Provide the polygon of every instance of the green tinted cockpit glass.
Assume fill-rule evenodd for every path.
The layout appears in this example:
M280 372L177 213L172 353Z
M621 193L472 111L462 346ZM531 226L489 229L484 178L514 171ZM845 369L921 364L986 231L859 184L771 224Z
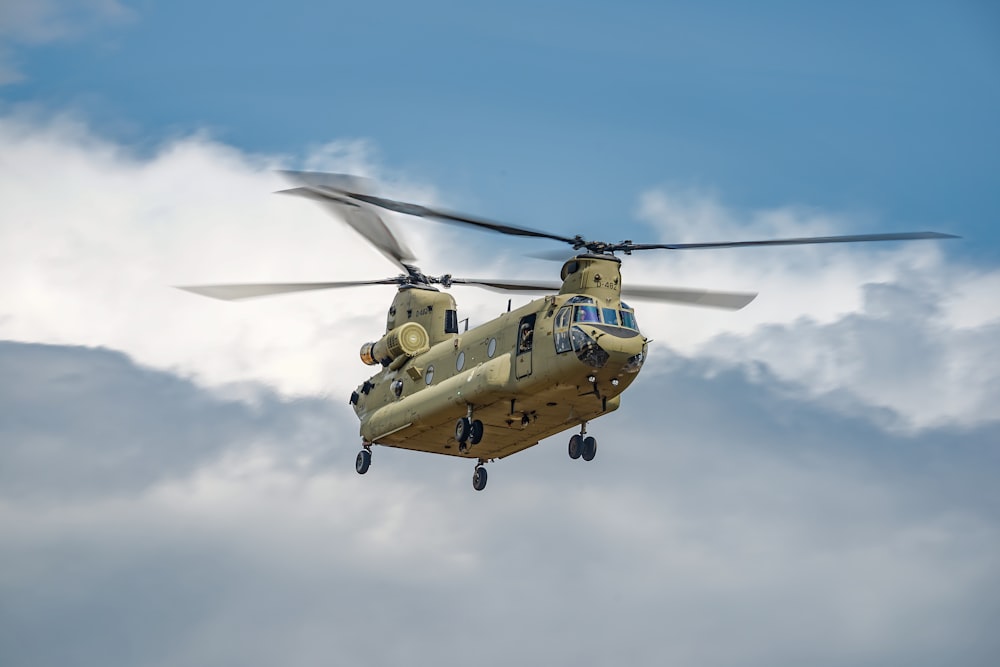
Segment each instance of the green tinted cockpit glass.
M633 311L623 309L621 312L621 323L624 327L635 330L638 330L638 328L635 317Z

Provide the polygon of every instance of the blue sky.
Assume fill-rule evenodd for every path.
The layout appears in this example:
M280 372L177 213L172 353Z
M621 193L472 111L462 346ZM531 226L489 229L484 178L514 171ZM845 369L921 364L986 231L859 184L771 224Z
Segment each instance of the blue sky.
M431 664L832 665L994 665L1000 648L994 627L1000 587L1000 297L1000 187L1000 11L988 2L762 3L285 3L6 0L0 6L0 659L5 665ZM651 355L618 411L587 426L601 442L597 459L584 467L568 459L562 434L490 466L490 487L476 494L467 461L376 447L371 472L356 476L357 422L346 397L371 372L356 357L361 344L381 336L393 286L222 303L172 289L178 284L383 278L396 269L313 202L270 194L285 185L276 168L312 168L371 176L388 195L567 234L651 242L721 240L931 229L963 236L946 242L635 254L622 262L626 282L761 292L739 313L634 303ZM558 266L522 256L549 247L388 214L429 274L551 279ZM507 308L507 296L455 287L461 313L475 326Z
M791 203L868 214L880 230L940 228L970 237L956 252L996 260L993 224L1000 211L995 175L1000 172L1000 14L991 3L844 3L828 6L797 3L574 3L506 3L489 7L456 3L301 3L293 10L276 3L127 3L120 16L92 17L79 32L60 41L13 45L10 57L25 79L3 89L2 99L9 105L28 103L53 111L81 109L98 130L137 145L153 146L179 134L203 131L245 150L297 156L319 143L345 137L366 138L392 168L422 174L461 204L496 217L567 230L590 229L601 223L632 226L635 197L641 189L664 184L712 189L738 209Z

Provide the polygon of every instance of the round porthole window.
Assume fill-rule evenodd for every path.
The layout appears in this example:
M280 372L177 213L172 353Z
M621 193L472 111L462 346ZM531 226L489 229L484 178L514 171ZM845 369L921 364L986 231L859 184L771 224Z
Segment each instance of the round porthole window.
M424 380L427 385L432 384L434 373L434 369L433 364L426 369Z
M458 353L456 364L457 371L461 371L464 367L465 359L465 355L464 350Z
M495 338L491 338L488 344L487 351L488 357L492 358L496 352L497 342Z

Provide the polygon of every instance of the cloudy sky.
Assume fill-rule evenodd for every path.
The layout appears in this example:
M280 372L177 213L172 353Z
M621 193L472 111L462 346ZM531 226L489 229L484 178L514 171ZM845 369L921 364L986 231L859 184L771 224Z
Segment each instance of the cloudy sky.
M486 8L467 3L211 3L104 0L0 0L0 665L651 664L994 665L1000 656L1000 273L1000 13L988 2L764 3L505 3ZM491 466L490 487L476 494L468 462L379 448L365 478L352 471L360 438L346 396L368 373L356 350L381 334L392 287L221 304L170 288L189 283L370 279L394 275L394 267L312 202L277 196L279 168L321 169L373 176L386 194L561 233L615 241L684 242L927 229L963 237L943 242L638 254L624 259L626 281L761 292L738 314L638 303L639 322L652 343L650 361L617 412L590 425L602 448L590 465L567 459L563 435ZM551 279L558 266L524 256L547 246L391 216L430 274ZM506 296L455 288L460 310L475 326L506 308Z

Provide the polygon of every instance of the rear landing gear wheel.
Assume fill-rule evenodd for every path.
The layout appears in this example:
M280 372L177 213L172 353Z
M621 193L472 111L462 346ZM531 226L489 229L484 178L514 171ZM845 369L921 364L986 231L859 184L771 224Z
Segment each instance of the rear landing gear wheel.
M568 450L569 457L574 460L581 457L583 445L583 438L580 434L575 434L569 439Z
M484 424L479 420L477 419L471 422L469 441L470 445L475 445L481 442L484 434Z
M462 417L456 422L455 433L455 439L458 443L463 444L468 441L472 431L472 421L466 417Z
M371 452L366 449L362 449L358 454L356 460L356 470L358 474L365 474L369 469L371 462Z
M593 437L589 436L583 439L582 452L581 451L582 458L586 461L591 461L595 458L597 451L597 440Z
M480 465L477 465L474 472L473 481L474 490L481 491L486 487L487 481L487 470Z

